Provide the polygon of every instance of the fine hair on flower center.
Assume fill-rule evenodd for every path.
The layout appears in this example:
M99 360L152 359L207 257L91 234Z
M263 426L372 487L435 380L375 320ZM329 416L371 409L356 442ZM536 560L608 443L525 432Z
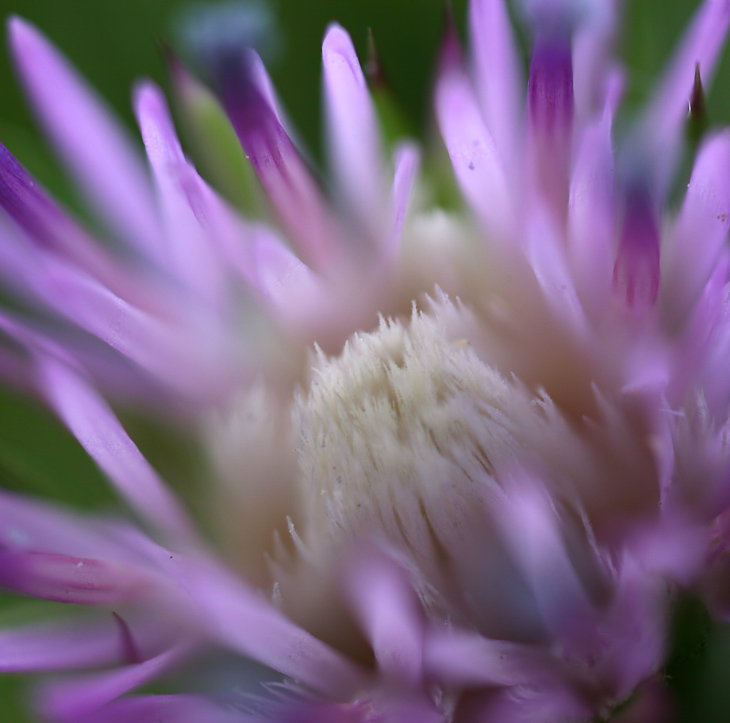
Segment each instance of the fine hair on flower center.
M299 400L298 419L301 438L300 465L306 519L305 542L312 547L346 541L361 541L364 534L383 538L423 560L435 560L453 545L463 546L466 526L484 513L486 493L495 488L495 468L514 458L526 427L534 426L539 416L529 398L478 359L465 340L450 340L437 322L416 313L408 326L396 321L382 321L377 332L353 336L340 356L330 360L320 354L308 393Z

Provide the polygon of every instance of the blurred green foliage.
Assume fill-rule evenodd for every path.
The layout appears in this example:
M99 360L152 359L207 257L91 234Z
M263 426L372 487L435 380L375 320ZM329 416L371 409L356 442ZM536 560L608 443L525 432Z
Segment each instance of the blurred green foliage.
M404 126L423 131L430 125L430 90L443 22L443 1L435 0L266 0L276 13L281 43L277 60L270 69L284 104L315 159L322 158L320 86L320 42L328 22L336 20L349 30L362 60L366 57L368 32L371 28L390 91L388 103L395 97ZM134 125L129 98L135 80L148 76L168 87L161 44L170 40L171 20L187 3L171 0L0 0L0 17L16 13L38 24L66 54L132 129ZM40 405L20 399L14 392L0 390L0 485L85 509L112 506L114 498L97 470L66 431ZM708 624L703 611L692 605L681 609L668 681L682 702L682 721L730 721L730 699L724 675L730 664L730 629ZM700 0L626 0L626 25L620 50L630 72L626 103L635 110L648 95L681 32ZM48 148L37 131L16 81L6 52L0 52L0 138L59 199L79 210L80 205ZM730 61L723 61L707 103L710 124L717 127L730 122ZM143 436L141 446L164 473L185 475L174 464L164 467L170 440L163 434L130 418L125 420ZM0 676L0 722L25 723L19 692L25 682L13 676ZM27 614L24 602L9 596L0 599L0 626ZM453 10L460 32L464 33L466 0L452 0Z

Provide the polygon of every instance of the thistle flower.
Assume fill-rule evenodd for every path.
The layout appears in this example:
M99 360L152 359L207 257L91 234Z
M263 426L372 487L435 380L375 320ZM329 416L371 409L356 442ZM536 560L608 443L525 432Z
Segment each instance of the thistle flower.
M332 182L323 190L302 158L259 57L216 31L203 33L208 77L266 197L255 218L242 217L201 178L181 150L163 94L146 82L133 95L150 172L105 109L37 30L18 18L10 21L11 51L39 117L115 243L100 244L47 196L4 149L0 157L0 273L17 303L1 313L3 378L40 396L77 437L139 519L85 518L5 492L0 507L0 584L25 595L91 609L66 618L0 632L0 670L66 674L41 680L35 701L39 714L50 721L359 721L577 721L612 718L633 703L639 716L662 715L671 604L683 590L700 595L719 620L730 615L727 557L730 498L730 409L727 222L730 215L730 135L714 133L703 142L679 210L667 209L671 180L680 156L688 104L709 81L730 20L730 2L704 1L658 90L628 134L616 140L612 125L621 99L623 72L611 54L618 13L612 0L523 0L521 10L533 41L528 80L524 84L504 1L471 0L469 60L450 29L445 38L435 90L435 113L463 204L449 211L433 203L433 178L418 174L419 150L408 142L390 154L348 33L334 24L323 43L324 87ZM208 492L217 538L208 540L122 428L108 402L144 404L158 416L183 416L209 450ZM210 92L175 62L172 73L184 103L214 102ZM178 688L174 694L134 693L161 676Z

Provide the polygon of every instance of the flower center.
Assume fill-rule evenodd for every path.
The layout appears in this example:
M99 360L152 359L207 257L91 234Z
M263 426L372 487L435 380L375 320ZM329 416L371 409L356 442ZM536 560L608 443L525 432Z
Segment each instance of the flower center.
M339 357L328 360L321 354L308 395L299 402L300 474L304 485L305 525L302 538L310 546L376 538L390 542L416 556L419 564L453 556L463 546L467 529L484 517L485 496L496 489L495 469L515 458L520 430L536 423L538 415L529 397L479 360L466 341L452 341L436 321L415 313L409 325L384 320L376 332L352 337Z

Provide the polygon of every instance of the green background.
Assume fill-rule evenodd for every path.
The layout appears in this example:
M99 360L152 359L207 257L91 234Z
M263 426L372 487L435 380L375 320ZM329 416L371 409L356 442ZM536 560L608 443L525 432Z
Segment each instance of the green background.
M430 89L443 21L443 0L279 0L269 3L278 21L279 52L270 69L288 111L315 158L321 157L320 42L327 24L336 19L350 31L361 58L365 56L367 32L371 27L389 84L412 128L423 133L430 125ZM167 86L159 42L170 40L171 19L187 4L172 0L0 0L0 17L16 13L38 24L64 52L133 129L129 90L136 79L148 76ZM101 476L72 439L42 408L19 398L11 390L0 390L0 485L68 502L76 507L91 508L113 504ZM682 704L682 720L730 721L730 634L726 628L711 628L702 610L688 603L679 617L676 652L667 674ZM637 107L647 95L689 17L699 3L692 0L627 0L625 33L620 51L630 70L627 105ZM0 53L0 138L50 190L75 208L78 203L34 125L12 72L11 62L4 51ZM169 476L183 477L195 466L190 460L163 453L171 442L162 432L131 418L128 422L138 432L145 450ZM708 103L710 121L714 126L730 122L730 61L723 61ZM26 722L18 700L23 681L9 676L0 677L0 723ZM15 599L0 600L0 626L42 612L44 607L28 610ZM453 0L453 13L463 35L466 0Z

